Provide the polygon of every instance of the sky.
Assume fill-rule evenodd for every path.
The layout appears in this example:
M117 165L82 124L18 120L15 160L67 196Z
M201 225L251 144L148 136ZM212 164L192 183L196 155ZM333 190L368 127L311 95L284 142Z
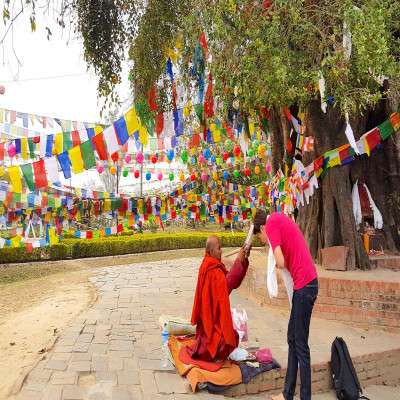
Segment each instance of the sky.
M87 65L84 59L82 41L77 37L70 36L68 29L63 30L55 24L55 16L50 13L44 15L38 8L37 13L37 30L33 33L30 27L29 14L22 15L14 22L13 31L9 32L4 43L0 48L0 85L5 86L5 94L0 96L0 108L4 108L18 111L76 121L89 122L105 122L100 117L102 102L98 100L97 93L98 79L93 71L87 69ZM64 184L81 187L89 180L94 180L97 185L102 185L96 170L91 170L72 177L71 181L66 182L62 178ZM127 68L125 64L122 83L117 89L121 99L129 99L130 93ZM135 183L131 175L127 178L121 177L121 186L126 188L129 183ZM0 41L3 36L6 28L0 20ZM148 189L161 185L154 176L155 184L145 185ZM46 36L46 26L50 27L52 35L49 41ZM121 115L129 106L129 100L120 111ZM18 65L17 59L13 52L13 46L19 60L22 65ZM0 10L2 10L4 1L0 0ZM168 180L163 180L163 184L169 184ZM14 14L20 9L16 6ZM135 185L132 189L139 187Z
M100 113L102 103L97 100L97 86L98 80L93 71L88 71L83 55L83 46L80 39L69 34L69 28L63 30L55 24L55 17L50 13L43 15L43 11L38 8L37 13L37 30L33 33L30 29L29 14L19 16L14 25L13 31L9 32L4 44L0 49L0 84L5 87L5 94L0 97L0 107L14 110L79 121L92 122L101 122ZM122 98L129 97L129 86L126 79L119 89ZM3 37L6 28L0 20L0 37ZM46 26L50 27L52 35L49 41L46 37ZM20 67L11 47L13 38L15 52L22 65ZM16 2L14 13L19 9L19 2ZM3 9L4 0L0 0L0 10Z

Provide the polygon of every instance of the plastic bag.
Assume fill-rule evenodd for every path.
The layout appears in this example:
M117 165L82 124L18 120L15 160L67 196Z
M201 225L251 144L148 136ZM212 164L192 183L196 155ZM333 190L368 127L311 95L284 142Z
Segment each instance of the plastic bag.
M230 353L229 358L230 359L237 362L246 360L248 358L249 354L245 349L241 348L236 348Z
M239 305L235 308L231 309L233 325L234 329L238 332L239 336L239 343L248 341L248 319L246 311Z

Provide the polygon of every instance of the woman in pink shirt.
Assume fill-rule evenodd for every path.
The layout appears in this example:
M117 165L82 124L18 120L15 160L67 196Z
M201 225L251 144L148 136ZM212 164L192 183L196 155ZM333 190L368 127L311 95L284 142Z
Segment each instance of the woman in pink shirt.
M273 251L277 268L286 268L293 278L294 288L291 313L287 333L289 351L288 355L288 363L283 394L271 398L275 400L293 400L296 386L297 371L300 367L300 400L311 400L311 374L310 351L308 344L309 329L312 311L318 292L318 283L316 269L306 242L302 233L297 225L286 215L278 213L272 213L268 219L265 211L257 210L254 220L254 232L263 244L269 243Z

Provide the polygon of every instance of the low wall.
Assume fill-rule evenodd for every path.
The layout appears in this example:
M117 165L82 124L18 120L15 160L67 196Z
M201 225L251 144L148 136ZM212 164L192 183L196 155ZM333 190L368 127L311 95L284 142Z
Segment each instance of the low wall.
M334 277L335 272L331 272L330 276L319 277L320 288L318 298L314 308L313 315L326 319L347 323L361 327L377 328L400 333L400 279L393 282L387 282L370 280L338 279ZM239 289L242 294L253 299L259 303L287 309L289 308L286 290L280 280L279 285L279 297L274 299L269 298L266 287L266 255L262 254L263 258L257 256L257 262L251 262L246 278Z
M373 385L398 385L400 382L400 347L399 349L353 357L353 362L362 387ZM247 394L253 394L261 392L277 393L282 391L286 369L279 371L273 371L259 375L248 384L242 384L234 386L224 393L225 396L235 397ZM329 362L312 365L312 393L314 394L329 391L332 387L332 383Z

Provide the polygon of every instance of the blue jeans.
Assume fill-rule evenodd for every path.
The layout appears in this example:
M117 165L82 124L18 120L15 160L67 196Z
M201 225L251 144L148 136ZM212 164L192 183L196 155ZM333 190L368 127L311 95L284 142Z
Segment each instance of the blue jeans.
M287 336L289 350L288 355L288 363L285 381L284 394L285 400L293 400L295 392L298 367L300 368L300 379L301 383L300 390L300 400L311 400L311 374L310 351L308 344L310 320L311 320L312 310L318 294L318 280L315 279L301 289L295 290L293 294L291 314L290 317Z

